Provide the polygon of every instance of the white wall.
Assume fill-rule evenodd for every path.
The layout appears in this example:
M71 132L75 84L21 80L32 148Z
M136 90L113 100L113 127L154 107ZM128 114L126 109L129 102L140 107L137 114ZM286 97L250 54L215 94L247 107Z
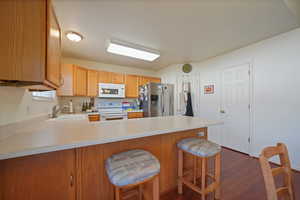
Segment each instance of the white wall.
M92 69L99 70L103 70L112 72L116 72L130 74L143 75L148 76L159 77L157 71L156 71L149 69L144 69L132 67L124 66L109 64L98 62L91 61L79 59L71 58L63 58L63 60L62 62L66 64L76 64L80 66Z
M53 106L57 104L57 100L49 101L41 101L33 100L31 94L27 89L12 87L0 87L0 126L29 119L46 115L51 113Z
M252 64L253 84L253 134L251 139L252 155L257 156L265 146L273 145L279 142L284 142L288 147L293 167L300 170L300 147L299 143L300 139L300 78L300 28L260 42L238 50L198 63L192 63L194 69L190 74L200 74L201 85L211 82L216 84L216 93L213 95L203 95L203 87L201 90L200 98L194 100L200 104L200 109L199 116L211 119L219 119L219 90L220 86L219 79L219 73L221 69L241 64L248 63ZM170 66L160 71L163 82L176 83L176 77L182 75L181 68L181 64ZM210 131L214 140L221 142L223 137L219 133L220 128L214 128Z

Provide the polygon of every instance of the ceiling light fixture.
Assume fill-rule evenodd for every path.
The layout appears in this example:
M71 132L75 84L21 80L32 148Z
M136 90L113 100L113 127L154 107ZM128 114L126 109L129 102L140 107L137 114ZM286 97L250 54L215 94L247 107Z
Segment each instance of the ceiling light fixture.
M119 41L114 40L110 40L109 43L107 50L107 52L119 55L127 56L130 57L144 60L149 61L153 61L159 57L160 57L160 53L154 50L146 49L146 48L135 45L130 44Z
M78 33L77 33L73 31L70 31L66 33L66 36L70 41L77 42L81 41L83 38L83 36Z

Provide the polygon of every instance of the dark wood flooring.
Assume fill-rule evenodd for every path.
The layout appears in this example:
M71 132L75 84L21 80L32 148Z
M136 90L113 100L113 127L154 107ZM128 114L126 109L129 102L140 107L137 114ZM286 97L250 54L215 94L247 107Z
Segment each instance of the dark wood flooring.
M222 179L221 189L222 193L221 198L223 200L266 200L266 195L264 183L258 159L247 156L247 155L223 148L222 151ZM183 195L178 195L176 191L171 192L162 196L160 200L198 200L202 198L199 195L189 189L185 188ZM300 173L294 173L294 186L296 195L296 199L300 199ZM207 199L213 199L211 194Z

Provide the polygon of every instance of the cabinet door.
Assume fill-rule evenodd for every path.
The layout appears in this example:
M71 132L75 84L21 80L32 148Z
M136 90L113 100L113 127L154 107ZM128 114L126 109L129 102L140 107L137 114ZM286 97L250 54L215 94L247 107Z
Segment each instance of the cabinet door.
M21 0L2 0L0 3L0 14L1 12L0 23L1 28L0 35L1 40L0 51L0 58L1 62L0 69L0 80L16 80L20 81L43 82L45 75L46 39L46 0L31 0L27 1Z
M97 96L98 90L98 72L94 70L88 70L87 81L87 96L93 96L93 97Z
M2 197L6 200L58 200L75 200L75 150L66 150L64 151L60 151L12 159L0 161L0 170Z
M57 95L60 96L72 96L74 95L73 90L73 65L71 64L63 64L61 68L61 73L62 83L60 87L57 91Z
M126 75L125 79L126 89L126 97L133 98L137 98L138 96L139 77L135 75Z
M47 60L46 77L47 81L48 81L57 86L61 85L60 84L60 80L61 50L61 31L56 17L52 6L49 2L48 0L48 28L47 32L48 36L47 47Z
M125 82L124 74L117 73L113 73L112 71L111 75L112 73L112 83L117 84L124 84Z
M98 82L101 83L112 83L112 76L111 72L103 71L98 71Z
M87 69L76 66L74 66L74 95L79 96L87 96Z
M144 85L148 83L149 81L150 83L150 78L148 77L142 76L140 77L140 81L139 85Z
M161 83L161 79L160 78L152 77L150 78L150 82L159 83Z
M143 112L128 112L127 115L128 115L128 119L141 118L143 118Z

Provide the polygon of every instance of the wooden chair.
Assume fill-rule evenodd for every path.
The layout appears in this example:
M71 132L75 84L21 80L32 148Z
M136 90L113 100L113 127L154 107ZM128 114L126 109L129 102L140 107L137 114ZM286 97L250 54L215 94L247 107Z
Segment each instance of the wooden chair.
M288 154L288 151L286 147L283 143L278 143L277 146L266 147L262 152L259 158L260 163L265 183L266 190L267 194L267 199L270 200L278 200L280 196L281 197L288 197L287 199L291 200L295 199L293 190L292 177L290 162ZM272 157L274 157L275 156L279 156L281 164L281 166L276 168L271 168L271 166L268 160ZM277 188L276 187L274 177L278 175L283 173L284 177L284 186Z

